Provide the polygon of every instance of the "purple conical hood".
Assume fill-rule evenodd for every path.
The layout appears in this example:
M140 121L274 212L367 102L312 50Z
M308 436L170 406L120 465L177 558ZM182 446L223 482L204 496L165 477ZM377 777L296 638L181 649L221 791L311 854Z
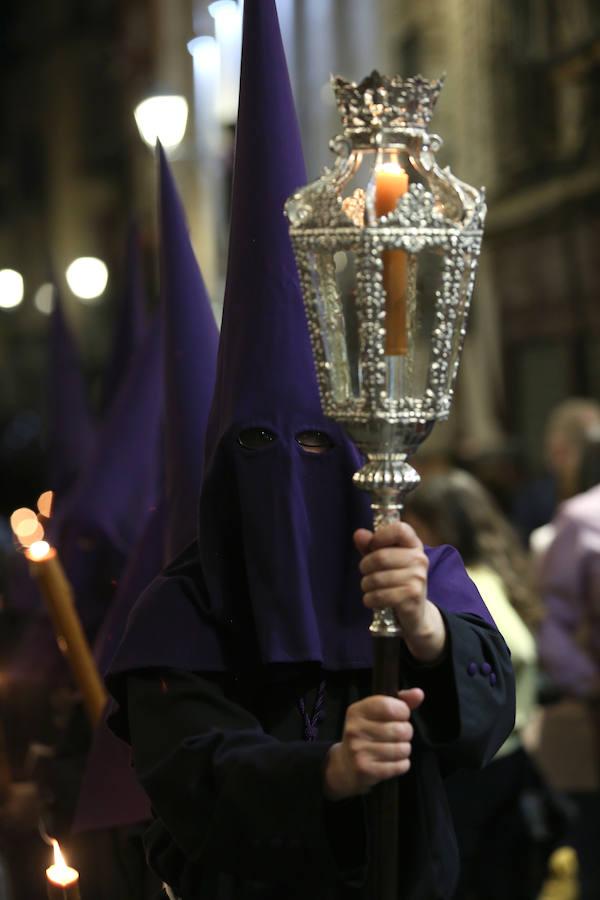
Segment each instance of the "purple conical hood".
M65 318L61 298L55 289L55 305L50 320L48 382L47 444L48 452L48 487L54 491L60 501L87 463L93 446L94 428L87 404L85 385L80 363L73 338Z
M292 409L310 415L321 410L296 266L283 210L288 195L307 181L300 137L274 0L251 0L245 5L239 109L236 137L229 255L214 407L211 413L207 453L209 457L218 439L233 422Z
M112 350L106 373L104 392L104 405L106 409L114 398L126 375L135 353L142 341L147 328L147 300L144 286L143 271L139 230L136 224L132 222L128 230L125 257L125 268L123 288L120 295L114 330Z
M181 551L192 541L197 529L197 507L202 475L204 443L209 409L214 388L218 338L218 331L206 289L190 240L183 207L164 150L159 145L158 152L160 195L160 247L162 312L164 324L164 364L166 443L167 513L166 554L169 559Z
M113 592L107 593L106 582L117 578L127 557L143 530L149 513L158 501L161 454L162 385L161 322L155 319L133 360L128 374L99 433L91 461L53 523L52 534L74 589L80 615L89 632L94 633L108 607Z
M237 671L262 665L316 662L327 669L367 668L371 663L370 614L362 603L358 556L351 538L356 527L373 525L368 497L352 485L352 475L360 463L359 454L339 426L322 415L298 277L283 209L286 198L305 181L299 137L274 0L245 0L240 100L234 171L231 236L216 388L207 434L206 471L200 495L198 544L172 563L144 594L131 615L127 633L113 661L109 685L120 705L127 701L122 673L146 667L188 668L198 672ZM456 558L434 550L431 554L429 594L449 610L478 612L484 606ZM126 735L124 708L112 720L113 727ZM460 576L448 590L445 577L459 571ZM316 442L323 452L312 452Z

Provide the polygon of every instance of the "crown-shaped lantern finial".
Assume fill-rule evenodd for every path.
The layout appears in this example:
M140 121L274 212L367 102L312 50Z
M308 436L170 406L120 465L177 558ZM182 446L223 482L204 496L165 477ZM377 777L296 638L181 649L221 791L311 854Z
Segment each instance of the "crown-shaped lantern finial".
M407 78L383 76L375 70L358 84L338 76L332 77L332 84L346 137L354 147L376 145L382 141L391 145L406 132L427 130L445 78L429 80L420 75Z

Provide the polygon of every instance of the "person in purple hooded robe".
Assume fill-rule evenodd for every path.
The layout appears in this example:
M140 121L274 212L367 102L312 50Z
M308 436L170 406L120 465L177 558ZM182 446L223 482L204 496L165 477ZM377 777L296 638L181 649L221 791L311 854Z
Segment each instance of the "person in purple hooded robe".
M181 900L238 900L312 897L321 900L358 900L367 896L370 786L398 776L400 812L400 896L406 900L450 898L457 877L457 852L442 777L462 765L479 766L491 758L514 726L514 684L508 650L455 550L449 547L425 549L407 524L388 526L373 536L368 498L352 486L352 474L360 465L358 453L339 427L321 412L298 279L283 212L284 200L306 179L274 0L246 0L229 259L215 393L208 427L198 537L139 597L107 680L118 706L110 725L132 745L136 774L152 802L154 817L145 838L150 866ZM370 609L392 605L403 628L402 675L397 697L371 696Z

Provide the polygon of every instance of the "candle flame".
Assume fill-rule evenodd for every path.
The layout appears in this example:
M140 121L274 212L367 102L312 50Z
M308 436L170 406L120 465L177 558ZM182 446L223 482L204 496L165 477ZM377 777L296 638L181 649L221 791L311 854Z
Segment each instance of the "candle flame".
M397 160L395 161L387 161L377 166L377 172L386 172L394 174L404 174L404 169Z
M66 887L77 881L79 877L77 870L67 865L57 840L51 838L54 852L54 864L46 870L47 878L53 883L62 887Z
M43 540L37 540L29 546L26 551L26 555L31 561L38 562L52 555L53 553L52 549L47 541Z
M58 868L66 868L66 863L60 847L59 843L56 839L52 839L52 842L54 854L54 865Z
M40 514L46 518L50 518L52 514L52 510L54 499L54 492L50 490L42 493L37 501L37 508Z

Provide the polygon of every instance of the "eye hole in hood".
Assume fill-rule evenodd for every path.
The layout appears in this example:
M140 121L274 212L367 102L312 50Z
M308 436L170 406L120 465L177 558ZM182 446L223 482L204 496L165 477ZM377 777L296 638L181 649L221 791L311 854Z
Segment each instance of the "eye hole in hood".
M246 449L255 450L259 450L264 449L272 444L276 439L276 435L271 431L265 428L260 428L250 428L242 430L238 436L238 443Z
M317 430L306 430L296 434L296 441L302 448L308 452L317 454L324 453L333 447L333 442L327 433Z

